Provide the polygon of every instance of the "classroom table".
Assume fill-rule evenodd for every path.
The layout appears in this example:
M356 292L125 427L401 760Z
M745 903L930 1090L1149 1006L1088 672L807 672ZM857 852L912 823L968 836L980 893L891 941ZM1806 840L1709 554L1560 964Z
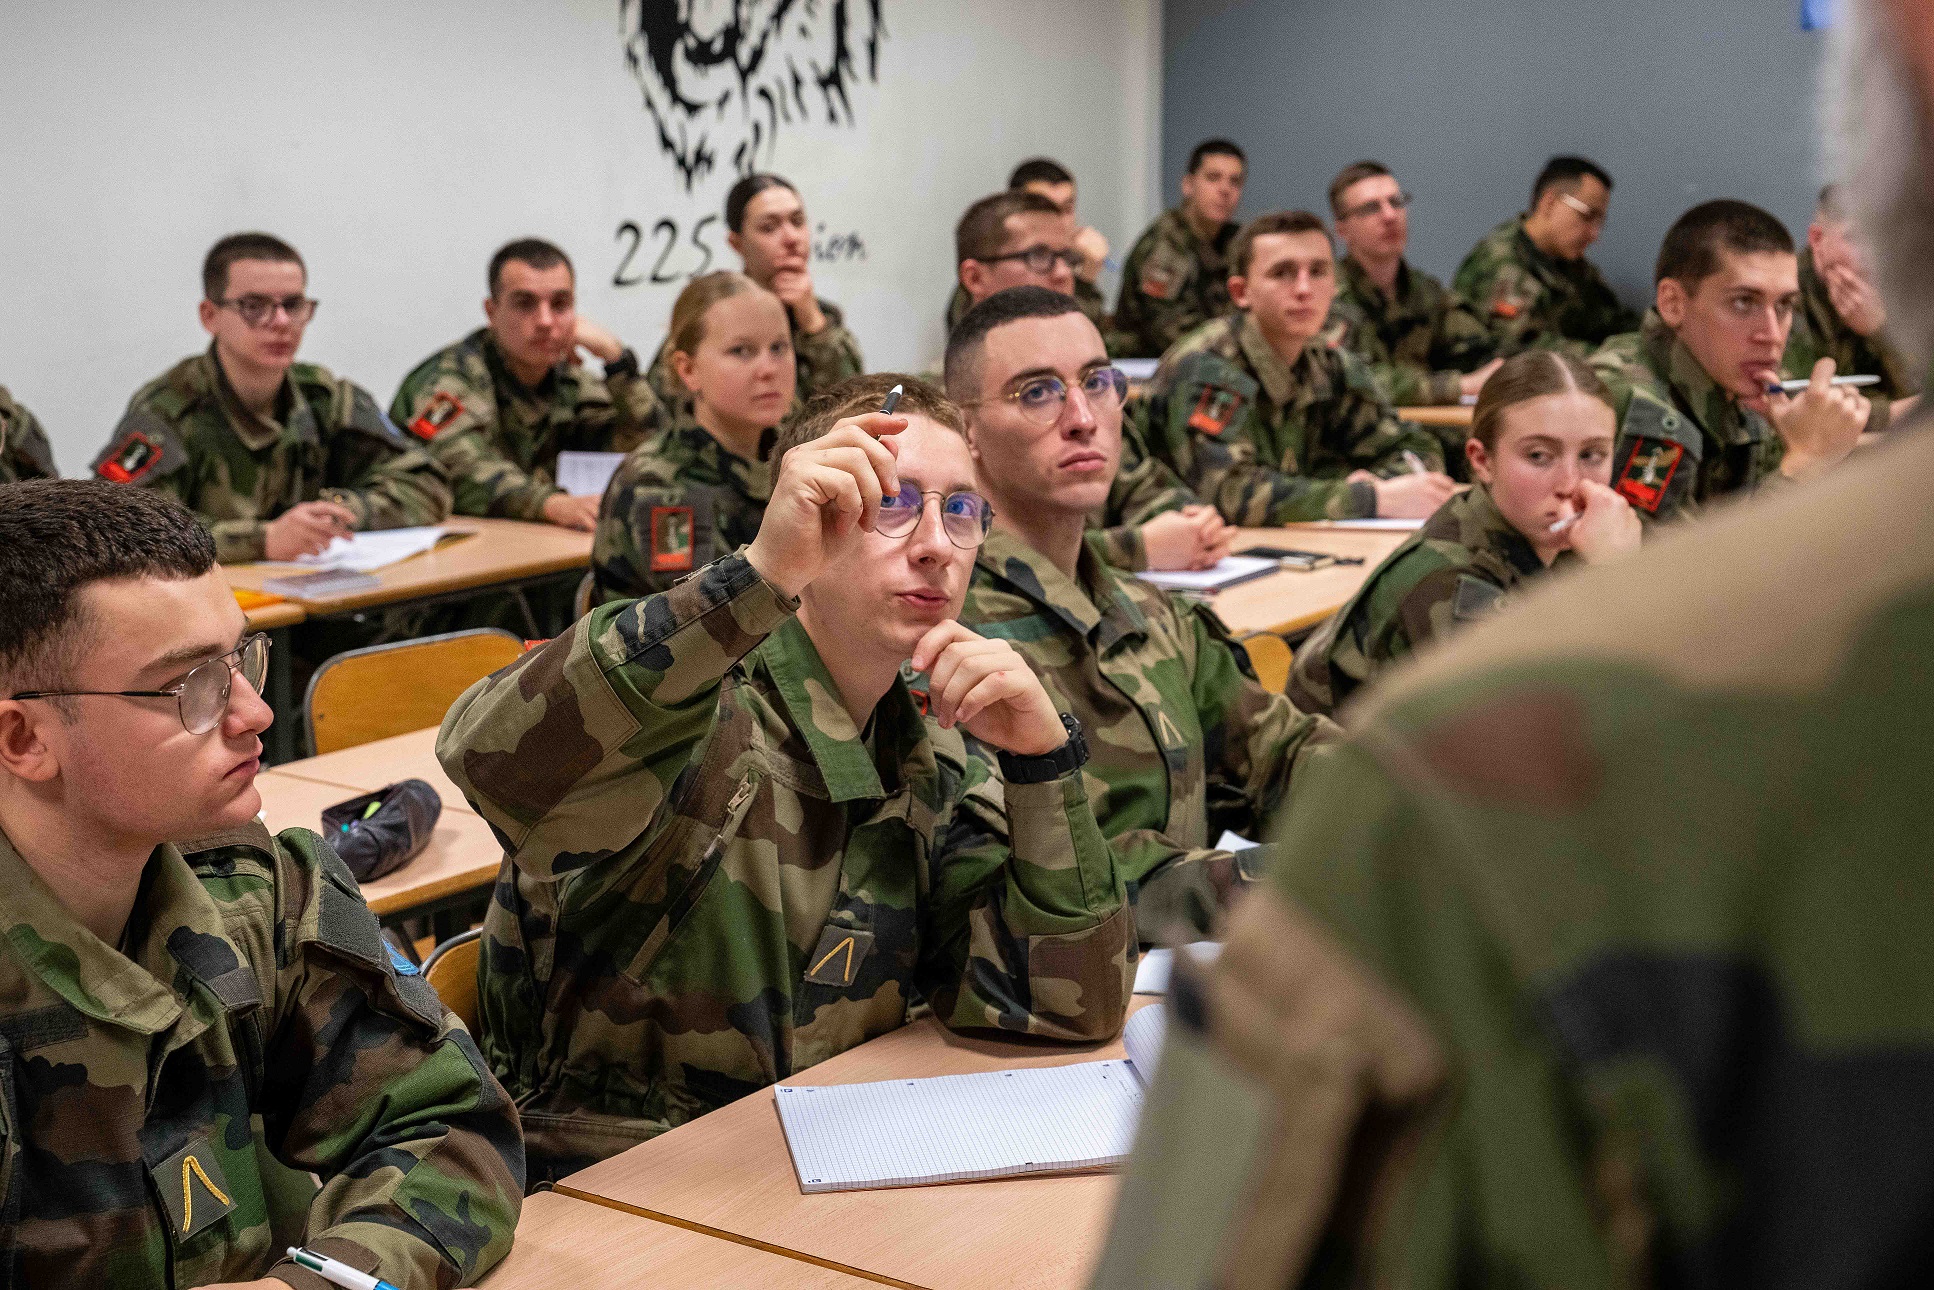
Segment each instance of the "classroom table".
M1470 405L1400 407L1395 410L1401 418L1424 426L1458 428L1472 425L1474 408Z
M505 1259L477 1283L484 1290L658 1290L671 1285L683 1290L745 1290L749 1287L782 1286L810 1290L859 1290L877 1284L787 1256L551 1192L541 1192L525 1198L513 1245Z
M1114 1173L1084 1173L931 1186L804 1195L800 1193L771 1090L765 1089L564 1179L557 1189L568 1195L686 1224L895 1285L944 1290L1070 1290L1085 1285L1105 1239L1119 1181ZM1120 1058L1122 1043L1071 1045L962 1036L929 1017L820 1063L785 1084L828 1085Z
M1261 545L1363 558L1361 565L1332 565L1312 571L1281 571L1235 585L1210 597L1208 602L1235 637L1265 632L1292 638L1304 634L1342 607L1388 554L1411 536L1411 530L1359 529L1312 522L1276 528L1240 529L1232 549Z

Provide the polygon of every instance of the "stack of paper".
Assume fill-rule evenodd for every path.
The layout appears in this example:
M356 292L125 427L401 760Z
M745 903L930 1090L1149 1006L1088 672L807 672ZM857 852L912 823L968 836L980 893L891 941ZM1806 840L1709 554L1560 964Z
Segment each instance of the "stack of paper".
M334 539L328 548L319 553L297 557L294 563L316 569L369 573L434 548L446 531L440 526L422 526L360 532Z
M1151 571L1138 574L1141 579L1166 590L1202 592L1216 591L1275 571L1279 567L1277 559L1263 557L1228 556L1209 569L1197 571Z

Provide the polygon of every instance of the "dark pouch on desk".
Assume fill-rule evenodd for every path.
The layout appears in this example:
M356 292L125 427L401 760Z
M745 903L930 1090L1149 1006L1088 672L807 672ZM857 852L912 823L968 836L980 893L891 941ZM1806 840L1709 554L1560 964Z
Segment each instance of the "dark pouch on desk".
M428 843L442 808L435 789L423 780L411 778L332 806L322 813L323 834L359 882L367 882L389 874L422 851Z

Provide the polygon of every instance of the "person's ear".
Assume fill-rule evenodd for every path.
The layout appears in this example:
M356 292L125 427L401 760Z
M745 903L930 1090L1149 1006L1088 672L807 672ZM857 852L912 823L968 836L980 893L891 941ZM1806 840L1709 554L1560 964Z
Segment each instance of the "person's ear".
M1689 296L1683 283L1674 278L1668 277L1658 281L1655 296L1655 306L1661 318L1667 326L1676 330L1685 320L1689 303Z
M745 258L742 235L738 232L728 232L727 241L728 245L733 252L739 255L742 260Z
M0 770L30 783L46 783L55 778L60 770L58 757L42 736L40 723L60 719L50 703L39 703L40 712L24 703L10 700L0 700Z
M219 306L213 301L203 298L198 305L198 315L200 323L209 334L215 334L215 323L219 313Z
M696 376L696 364L693 356L674 348L670 353L670 360L674 373L685 388L696 396L699 392Z
M494 296L488 296L483 302L483 309L488 324L494 327L497 303Z
M1465 446L1466 458L1474 478L1486 485L1493 483L1493 467L1490 453L1483 443L1475 437L1467 438Z
M983 262L971 258L960 261L957 267L959 282L975 302L985 298L989 284L990 271Z
M1246 276L1238 274L1231 274L1227 280L1227 287L1233 304L1240 309L1247 309L1251 306L1247 290L1247 281Z

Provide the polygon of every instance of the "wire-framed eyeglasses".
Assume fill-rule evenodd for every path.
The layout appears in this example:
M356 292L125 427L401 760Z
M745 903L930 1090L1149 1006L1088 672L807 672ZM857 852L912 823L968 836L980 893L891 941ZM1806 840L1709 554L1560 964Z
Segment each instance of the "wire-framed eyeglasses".
M165 689L109 691L53 690L19 692L7 697L16 700L27 700L87 697L174 698L180 721L189 734L205 734L220 724L228 709L234 675L239 673L259 694L266 678L270 641L266 634L255 633L243 639L234 650L195 666L176 684Z

